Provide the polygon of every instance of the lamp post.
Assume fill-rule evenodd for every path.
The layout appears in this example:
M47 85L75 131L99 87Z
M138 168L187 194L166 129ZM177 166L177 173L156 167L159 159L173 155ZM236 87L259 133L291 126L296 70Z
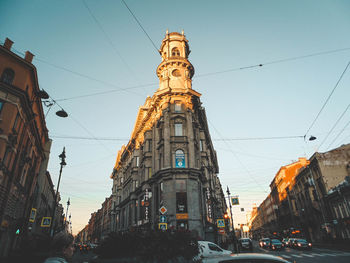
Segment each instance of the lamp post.
M57 200L59 188L61 177L63 167L66 165L65 159L66 157L65 152L65 148L64 146L63 151L59 156L60 160L61 158L60 168L59 177L56 192L54 202L53 212L52 215L50 229L50 233L51 237L53 236L54 232L54 221L56 208L57 204Z
M235 253L238 253L237 239L236 238L235 232L233 219L232 212L231 200L230 196L230 192L228 186L227 187L227 193L229 201L230 212L231 218L231 222L233 233L233 241Z

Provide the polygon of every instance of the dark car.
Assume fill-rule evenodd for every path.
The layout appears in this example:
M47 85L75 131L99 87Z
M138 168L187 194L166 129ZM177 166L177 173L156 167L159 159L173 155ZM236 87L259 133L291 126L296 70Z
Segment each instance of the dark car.
M288 246L288 242L289 238L283 238L281 242L282 242L283 246L284 247Z
M248 250L252 251L253 249L252 240L249 238L242 238L238 240L238 243L241 250Z
M259 246L263 248L269 247L270 245L270 239L268 238L263 238L259 240Z
M271 239L270 243L270 247L269 248L273 250L281 250L283 247L283 245L281 241L277 239Z
M310 249L308 250L312 249L312 243L308 242L306 241L308 240L302 239L295 239L293 243L293 248L300 249Z

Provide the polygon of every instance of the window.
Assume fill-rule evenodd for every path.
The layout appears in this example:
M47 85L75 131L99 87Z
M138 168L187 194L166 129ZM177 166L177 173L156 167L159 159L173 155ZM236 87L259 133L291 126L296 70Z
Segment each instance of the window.
M13 70L9 68L6 68L3 72L1 78L2 81L8 84L12 84L15 74Z
M137 155L136 158L135 163L136 167L139 167L139 158Z
M185 192L177 192L176 195L176 213L187 213L187 193Z
M174 47L176 48L173 48L171 53L173 57L174 56L180 56L180 50L179 52L178 48Z
M182 103L175 103L175 112L181 112L182 111L181 104Z
M3 158L2 157L3 164L6 164L7 158L9 154L10 150L10 148L6 147L6 148Z
M19 114L18 111L13 125L13 129L15 129L16 130L19 118Z
M2 110L2 109L4 105L4 101L1 101L0 99L0 114Z
M152 176L152 169L150 166L148 169L148 178L149 180Z
M223 250L214 244L210 243L208 243L208 245L209 249L215 251L222 252Z
M25 168L23 168L22 173L20 180L20 183L23 187L25 184L27 172L27 169Z
M148 140L148 151L151 152L152 150L152 140Z
M160 152L159 157L159 169L163 168L162 167L162 155Z
M183 136L183 130L182 123L175 123L175 136Z
M205 150L203 148L203 140L200 140L200 151L201 151Z

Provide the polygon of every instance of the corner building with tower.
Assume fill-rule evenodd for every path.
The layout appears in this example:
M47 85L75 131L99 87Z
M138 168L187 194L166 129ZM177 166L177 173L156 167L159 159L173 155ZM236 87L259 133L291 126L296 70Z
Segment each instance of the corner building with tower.
M166 229L189 230L197 234L201 238L217 242L223 239L225 235L219 233L216 224L216 219L223 218L227 208L223 191L217 175L219 171L216 152L212 144L205 112L200 101L201 94L192 89L192 78L194 74L194 68L188 59L190 52L188 41L183 33L167 32L159 50L162 60L156 71L159 81L159 87L152 97L147 97L144 105L139 108L134 128L129 142L118 153L114 169L112 173L113 185L112 231L122 232L137 229Z

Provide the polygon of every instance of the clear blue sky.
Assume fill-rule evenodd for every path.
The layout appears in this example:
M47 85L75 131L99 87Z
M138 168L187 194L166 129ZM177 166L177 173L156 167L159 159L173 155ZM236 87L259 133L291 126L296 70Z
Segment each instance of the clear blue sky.
M215 139L232 138L288 136L304 135L341 75L350 59L350 49L338 52L252 68L205 76L199 75L332 50L350 48L350 1L147 1L125 0L158 48L167 30L180 32L183 28L192 52L189 58L196 71L192 87L203 95L201 99L206 110L211 134L218 154L220 178L225 191L228 185L232 193L240 196L241 206L234 208L235 223L245 223L245 212L239 212L242 206L249 212L255 202L258 206L269 193L269 185L279 168L303 156L309 157L317 150L323 152L350 141L350 125L333 144L329 145L350 120L349 109L325 142L321 144L331 128L350 102L350 68L344 75L336 90L308 135L315 135L318 139L310 143L302 139L221 141ZM49 166L49 170L56 185L59 171L59 153L66 147L67 165L64 169L60 188L64 205L70 196L73 229L75 233L86 225L91 213L97 210L111 191L112 181L110 177L118 150L129 140L139 106L143 104L147 95L152 95L157 88L158 81L155 71L161 58L121 1L105 1L89 0L85 1L98 23L94 19L82 1L33 1L0 0L0 42L8 37L15 42L13 48L22 52L28 50L35 54L33 62L37 68L40 87L44 89L55 99L60 99L146 84L155 85L104 94L62 101L58 102L71 116L66 119L59 119L54 113L59 107L52 108L47 118L47 125L53 141ZM61 135L70 136L119 138L121 141L102 141L53 138ZM95 81L58 68L62 67L101 81ZM38 60L48 61L56 67Z

